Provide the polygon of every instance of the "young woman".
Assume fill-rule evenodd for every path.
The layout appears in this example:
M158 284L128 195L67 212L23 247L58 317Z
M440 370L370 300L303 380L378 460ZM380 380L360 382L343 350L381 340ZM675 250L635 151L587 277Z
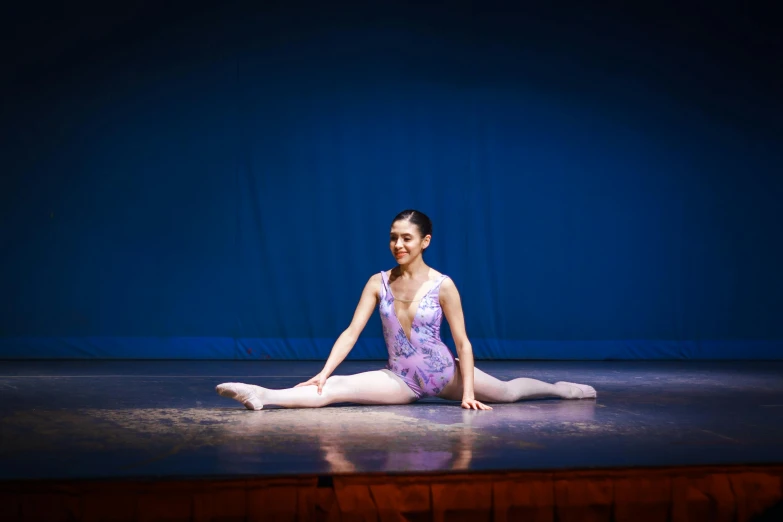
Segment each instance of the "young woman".
M527 378L519 378L503 382L474 367L472 348L466 334L460 298L457 288L451 279L426 265L422 256L431 241L432 227L430 219L419 211L405 210L392 221L389 246L399 266L372 276L365 286L351 323L336 341L322 371L309 380L289 389L275 390L242 383L223 383L215 388L220 395L240 401L247 409L260 410L267 404L290 408L320 407L341 402L382 405L407 404L422 398L433 396L461 402L462 408L480 410L493 409L484 403L507 403L525 399L549 397L568 399L587 399L596 397L596 391L590 386L566 382L549 383ZM376 306L379 307L389 359L386 369L345 376L331 375L352 349ZM440 324L444 316L450 325L458 357L454 358L440 338Z

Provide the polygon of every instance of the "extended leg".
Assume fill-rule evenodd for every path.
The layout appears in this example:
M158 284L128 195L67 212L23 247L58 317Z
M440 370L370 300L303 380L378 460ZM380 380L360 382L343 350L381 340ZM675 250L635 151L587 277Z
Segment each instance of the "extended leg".
M316 386L308 386L279 390L269 389L254 385L239 383L225 383L217 386L216 391L222 396L234 399L244 404L247 409L260 410L266 405L274 405L289 408L307 408L320 407L335 403L346 402L362 404L407 404L416 400L416 397L409 387L397 376L387 370L378 370L347 376L331 376L324 385L321 395L318 395Z
M502 381L474 367L474 390L476 399L483 402L507 403L525 399L531 399L553 397L571 399L596 398L596 392L591 386L565 382L559 382L552 384L529 378L519 378L508 381ZM438 396L451 400L462 400L462 373L456 364L454 380L442 390L444 391Z

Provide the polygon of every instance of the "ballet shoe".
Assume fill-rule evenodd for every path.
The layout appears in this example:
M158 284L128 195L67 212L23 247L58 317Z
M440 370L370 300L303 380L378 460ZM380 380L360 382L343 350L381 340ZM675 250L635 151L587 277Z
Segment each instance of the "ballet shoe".
M571 397L573 399L593 399L597 398L597 392L592 386L574 383L564 381L560 381L555 383L555 385L565 385L569 386L572 390L575 389L579 392L576 395Z
M236 400L244 405L247 409L256 411L263 409L263 403L258 396L251 385L240 383L224 383L216 386L216 391L219 395Z

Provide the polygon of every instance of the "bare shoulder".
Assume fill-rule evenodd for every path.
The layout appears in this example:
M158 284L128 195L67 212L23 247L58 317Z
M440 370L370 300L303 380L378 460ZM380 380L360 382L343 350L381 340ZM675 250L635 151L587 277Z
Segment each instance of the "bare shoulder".
M371 291L376 295L379 295L381 289L382 283L382 278L381 273L374 273L368 280L365 286L365 289Z
M445 292L447 294L454 294L458 293L456 285L452 279L448 276L446 276L441 284L441 293Z
M448 276L446 276L441 283L439 293L439 301L441 305L449 307L458 305L461 299L459 292L453 280Z

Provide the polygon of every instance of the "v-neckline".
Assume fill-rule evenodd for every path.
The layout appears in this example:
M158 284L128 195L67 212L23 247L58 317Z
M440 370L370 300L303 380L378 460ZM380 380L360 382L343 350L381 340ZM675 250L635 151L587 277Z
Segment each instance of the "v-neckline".
M387 288L392 298L392 302L391 304L394 315L408 343L412 345L412 337L413 327L419 312L421 306L421 302L426 298L435 287L438 279L433 280L432 287L428 289L423 296L419 299L413 318L411 319L410 332L410 336L406 335L403 327L399 319L399 317L396 311L395 303L397 299L394 295L390 285L390 274L386 274L386 278Z

